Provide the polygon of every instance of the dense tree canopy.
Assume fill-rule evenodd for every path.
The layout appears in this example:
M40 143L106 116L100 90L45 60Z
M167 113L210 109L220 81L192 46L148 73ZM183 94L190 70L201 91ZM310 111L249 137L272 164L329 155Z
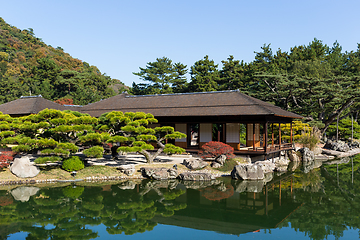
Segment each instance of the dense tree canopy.
M183 81L177 85L177 91L174 91L173 85L167 85L166 89L158 89L157 93L167 92L195 92L210 91L233 90L238 89L243 92L262 100L272 103L285 109L299 114L305 117L310 123L319 127L324 131L339 117L343 119L353 114L356 121L360 108L359 102L360 98L359 80L360 74L360 43L356 51L343 52L339 43L335 42L331 47L316 38L307 45L295 46L288 52L278 49L274 54L270 44L264 44L259 52L255 52L254 62L246 63L235 59L230 55L227 60L222 61L221 70L216 63L207 56L191 65L189 82ZM151 87L134 83L132 93L137 94L137 89L141 88L141 94L147 94ZM145 69L139 68L147 72L149 65ZM157 67L152 65L152 72Z

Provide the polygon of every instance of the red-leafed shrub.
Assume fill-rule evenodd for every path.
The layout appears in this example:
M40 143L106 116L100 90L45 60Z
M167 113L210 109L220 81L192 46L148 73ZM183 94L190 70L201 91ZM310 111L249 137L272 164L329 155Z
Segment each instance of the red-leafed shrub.
M13 161L13 160L15 153L12 151L4 151L0 153L0 169L2 169L8 167L11 161Z
M202 158L215 158L221 155L226 155L227 158L233 158L235 157L233 153L234 151L234 149L230 146L224 143L215 141L210 141L202 146L202 150L199 151L199 155L200 154Z

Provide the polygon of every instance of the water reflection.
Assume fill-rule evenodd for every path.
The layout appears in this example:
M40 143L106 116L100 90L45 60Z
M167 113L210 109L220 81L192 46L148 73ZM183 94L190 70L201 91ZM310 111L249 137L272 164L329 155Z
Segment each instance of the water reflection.
M103 234L95 231L92 227L102 224L106 227L107 234L122 234L129 235L150 231L159 223L163 224L236 235L267 229L290 227L299 232L303 232L312 239L325 239L329 236L341 237L348 228L359 229L360 201L358 193L360 158L354 158L326 164L314 163L300 166L293 172L289 171L278 176L273 174L263 181L237 181L226 178L210 181L194 182L134 180L119 182L115 184L103 183L94 184L83 182L53 187L41 187L37 186L19 187L12 189L8 186L0 190L0 239L6 239L9 234L22 231L28 233L28 239L66 238L73 239L92 239L97 237L106 238ZM293 164L288 169L295 168Z

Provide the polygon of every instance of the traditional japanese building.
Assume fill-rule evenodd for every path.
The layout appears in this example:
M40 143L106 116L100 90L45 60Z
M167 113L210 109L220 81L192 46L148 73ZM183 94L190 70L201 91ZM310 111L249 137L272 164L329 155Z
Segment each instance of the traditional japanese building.
M97 117L104 113L112 111L133 112L144 112L153 114L159 121L158 125L163 125L172 126L178 131L185 133L188 137L185 139L177 139L174 144L190 151L200 149L202 145L210 141L220 141L229 144L239 153L254 155L266 155L284 150L292 149L292 128L291 124L294 119L301 119L302 116L286 111L269 103L257 99L244 94L237 90L229 91L151 95L135 95L121 94L83 107L81 111L95 117ZM289 131L285 132L281 131L281 124L290 124Z

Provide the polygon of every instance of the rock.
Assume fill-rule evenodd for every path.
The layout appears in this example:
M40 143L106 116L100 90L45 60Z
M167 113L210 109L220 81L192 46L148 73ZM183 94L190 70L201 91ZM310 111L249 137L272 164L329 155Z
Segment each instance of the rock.
M36 194L40 189L36 187L29 187L23 186L12 190L11 193L15 200L23 202L25 202L29 201L30 197Z
M136 171L134 165L122 165L118 167L119 170L128 176L132 176L135 172Z
M306 147L302 148L297 151L300 152L302 156L302 161L304 162L313 161L315 158L314 152L313 152L309 149Z
M269 173L274 171L276 166L275 167L275 163L274 163L270 160L266 160L262 161L259 161L255 162L255 164L260 166L262 169L264 173Z
M236 165L233 170L232 169L231 175L233 179L250 180L255 180L264 179L264 173L261 166L257 164L248 164L244 165Z
M351 149L360 148L360 142L356 141L351 141L353 142L349 142L348 144L350 148Z
M274 170L278 172L286 172L289 164L290 160L289 160L283 156L283 157L275 159L275 168Z
M186 188L195 189L200 189L208 187L213 185L217 185L221 183L221 181L216 179L215 180L205 181L184 181L183 184Z
M119 188L123 190L126 190L131 189L129 190L135 189L136 185L132 180L127 180L129 181L121 182L118 186Z
M318 146L316 146L313 151L315 156L318 155L320 155L322 152L322 148L321 148Z
M296 151L292 150L289 150L288 152L288 156L290 160L290 161L294 162L299 161L301 160L297 154Z
M179 174L179 179L185 181L209 181L217 179L211 174L209 173L187 172L184 172L184 173Z
M208 163L202 160L198 159L184 159L183 161L183 165L184 165L188 168L192 170L198 170L203 168L209 165L208 164Z
M301 162L299 161L291 161L288 166L287 171L293 172L294 171L300 166Z
M326 144L325 144L324 148L327 149L343 152L346 152L350 150L350 148L348 144L347 144L343 141L337 141L327 140Z
M17 176L17 177L24 178L29 178L37 176L40 171L37 167L33 165L33 164L27 156L24 156L20 158L15 158L13 163L11 167L10 168L11 172Z
M220 163L214 161L214 162L211 163L211 167L214 168L218 168L222 166Z
M170 168L144 168L144 167L140 169L144 177L146 177L152 179L158 180L175 179L178 175L178 174L177 170Z
M215 162L219 163L221 166L224 165L225 162L227 158L226 155L223 154L215 158Z

